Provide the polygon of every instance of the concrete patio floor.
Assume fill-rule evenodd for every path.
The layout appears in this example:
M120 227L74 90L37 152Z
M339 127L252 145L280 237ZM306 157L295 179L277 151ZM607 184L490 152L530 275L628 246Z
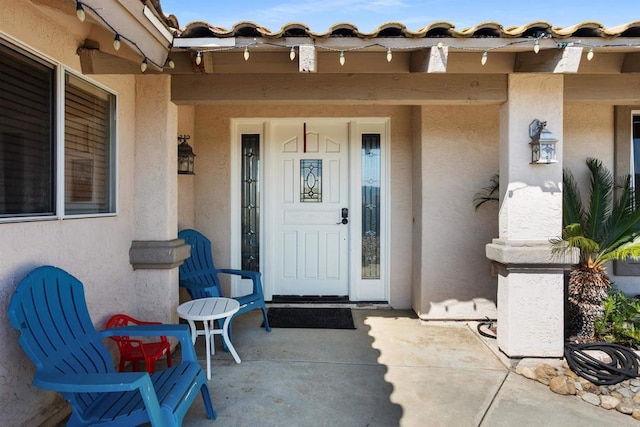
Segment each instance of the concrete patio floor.
M268 334L260 326L262 317L257 310L234 319L234 345L243 362L236 364L230 355L222 350L218 336L209 385L218 418L215 422L206 418L201 399L197 399L185 418L184 426L414 426L582 426L634 426L640 424L629 416L592 406L574 396L557 396L545 386L511 372L497 353L494 340L484 338L477 334L474 324L463 322L432 322L424 325L411 311L375 309L353 309L353 315L357 330L274 329ZM195 348L205 368L204 338L199 338Z

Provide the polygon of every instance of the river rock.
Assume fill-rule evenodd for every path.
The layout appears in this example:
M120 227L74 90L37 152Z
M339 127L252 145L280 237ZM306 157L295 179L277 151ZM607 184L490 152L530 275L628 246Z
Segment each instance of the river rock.
M557 372L555 368L547 364L543 364L535 368L534 372L538 381L548 386L551 380L557 376Z
M602 408L610 410L611 409L616 408L618 404L620 404L621 400L617 398L610 395L602 395L604 396L600 396L601 403L600 405Z
M595 406L600 406L601 402L599 396L593 393L584 393L586 394L582 395L582 400Z
M630 415L633 413L633 402L629 399L625 398L616 406L616 410L617 410L622 413Z
M570 378L566 376L559 376L551 379L549 383L549 386L552 391L558 394L565 395L576 395L576 389L574 381Z

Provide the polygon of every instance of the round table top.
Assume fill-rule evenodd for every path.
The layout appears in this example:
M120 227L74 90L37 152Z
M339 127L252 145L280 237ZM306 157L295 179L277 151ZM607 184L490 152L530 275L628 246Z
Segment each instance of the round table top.
M178 306L177 311L179 316L187 320L211 320L229 317L231 315L237 312L240 307L239 303L234 299L219 297L211 297L209 298L203 298L189 301Z

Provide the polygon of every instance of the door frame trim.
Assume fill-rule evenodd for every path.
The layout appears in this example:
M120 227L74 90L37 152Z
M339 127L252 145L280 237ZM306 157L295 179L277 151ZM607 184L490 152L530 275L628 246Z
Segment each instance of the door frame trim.
M265 207L265 200L269 193L265 187L266 179L269 175L269 159L267 147L270 123L276 121L294 121L302 123L306 121L345 121L349 123L349 197L351 226L349 230L349 301L389 302L390 292L390 222L391 218L390 205L390 117L384 117L293 117L270 118L257 117L253 118L231 118L230 163L230 254L231 268L241 268L241 217L240 213L241 167L241 134L260 134L260 204L261 208L260 223L260 265L263 278L264 294L267 301L271 300L274 289L270 282L271 272L265 254L272 250L266 246L274 245L266 225L270 223L269 212ZM361 184L361 137L362 133L381 133L381 237L381 275L379 280L361 280ZM234 277L231 282L231 296L242 295L251 291L251 282Z

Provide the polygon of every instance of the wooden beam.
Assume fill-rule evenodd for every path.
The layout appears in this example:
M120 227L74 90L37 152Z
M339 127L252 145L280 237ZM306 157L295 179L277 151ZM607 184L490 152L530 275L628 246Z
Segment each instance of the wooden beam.
M134 62L124 58L103 52L97 49L80 48L76 50L80 59L81 69L83 73L88 75L93 74L143 74L141 70L141 62ZM147 69L144 74L156 74L162 72L157 68L152 65L154 64L149 64Z
M624 60L621 69L622 73L640 73L640 52L635 53L629 53L625 54Z
M582 55L582 47L568 46L564 48L544 50L536 54L535 52L524 52L516 54L515 71L518 72L558 73L577 73Z
M620 74L626 53L605 53L599 52L594 54L593 58L589 61L587 58L587 53L583 51L583 55L580 63L579 72L581 74Z
M574 75L566 75L564 81L564 95L565 101L578 101L601 102L617 105L636 105L640 104L640 80L635 74L601 75L589 75L578 74Z
M176 75L172 76L172 101L179 104L218 103L275 103L279 102L349 104L395 104L404 105L477 103L498 104L506 101L507 75L475 75L471 74L459 75L433 74L295 74L230 74Z

